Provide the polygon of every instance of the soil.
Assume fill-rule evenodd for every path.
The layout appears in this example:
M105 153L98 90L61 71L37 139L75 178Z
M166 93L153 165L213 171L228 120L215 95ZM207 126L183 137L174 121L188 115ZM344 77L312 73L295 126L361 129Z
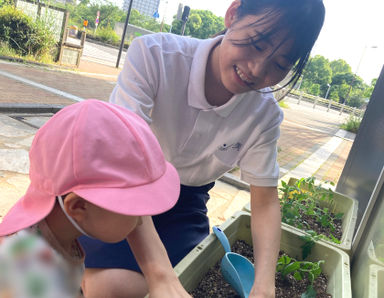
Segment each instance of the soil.
M222 276L220 269L220 260L209 270L195 290L190 293L194 298L206 298L210 297L225 298L241 298L224 279ZM288 279L284 280L282 279L280 274L276 273L275 279L276 287L276 298L300 298L301 294L305 292L309 284L309 280L296 281L293 277L288 275ZM323 273L314 281L314 288L317 293L316 298L327 298L332 297L331 295L326 293L327 285L327 277ZM248 258L252 262L254 262L252 247L242 240L237 240L232 247L232 251L240 254ZM280 251L280 256L285 252Z
M332 234L336 239L341 240L342 234L343 233L342 228L342 220L340 219L335 219L332 213L330 215L333 219L334 227L335 225L335 229L333 232L330 227L324 227L319 223L316 221L314 217L309 215L301 214L301 222L306 222L309 226L310 227L306 230L314 230L317 234L321 234L326 236L331 239L330 235Z

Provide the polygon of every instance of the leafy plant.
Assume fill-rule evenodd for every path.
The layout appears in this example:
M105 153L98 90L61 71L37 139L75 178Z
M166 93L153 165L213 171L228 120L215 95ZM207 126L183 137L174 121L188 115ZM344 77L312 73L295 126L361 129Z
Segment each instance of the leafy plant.
M329 237L322 235L320 237L337 243L341 242L332 234L336 228L334 221L342 218L344 214L340 213L334 214L335 205L333 199L334 194L332 190L323 188L321 185L316 185L314 177L298 179L294 185L288 185L286 182L282 181L282 186L280 189L280 201L282 217L283 222L301 229L313 231L309 233L312 237L315 237L314 232L308 223L304 218L311 218L318 224L329 231ZM322 207L318 204L321 202L326 202L329 207Z
M119 44L119 37L114 30L110 27L103 27L105 28L101 28L97 29L96 33L96 37L97 37L102 40L102 41L107 42L114 44Z
M352 115L351 115L345 123L341 124L340 128L354 133L357 133L361 123L362 118Z
M277 264L276 271L281 273L283 279L286 279L289 274L290 274L298 281L302 280L306 277L310 283L306 291L301 297L316 297L316 293L312 286L314 282L322 272L321 266L324 262L323 260L317 261L319 262L298 261L286 255L283 255L278 259Z
M302 258L305 259L306 259L308 255L310 255L312 249L315 243L315 241L319 240L321 237L321 235L319 235L314 231L312 230L308 230L305 232L309 234L302 236L299 237L304 241L304 244L301 246L302 250Z
M5 5L0 8L0 29L0 41L7 44L9 48L13 49L16 54L25 56L32 55L36 57L42 57L50 54L55 47L55 41L53 35L47 27L39 20L34 21L34 20L26 15L21 11L10 5Z

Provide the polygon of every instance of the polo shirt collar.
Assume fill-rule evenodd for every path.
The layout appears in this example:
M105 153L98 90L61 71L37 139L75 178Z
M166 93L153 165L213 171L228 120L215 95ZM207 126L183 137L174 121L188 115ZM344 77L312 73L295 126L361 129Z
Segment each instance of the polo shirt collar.
M216 43L222 40L223 36L222 35L211 39L202 40L197 48L192 62L190 75L188 87L188 105L197 109L206 110L213 110L219 115L223 117L227 117L234 109L241 100L243 94L234 95L227 103L223 105L218 107L210 105L207 100L205 96L205 85L204 87L205 79L206 67L208 58L210 51Z

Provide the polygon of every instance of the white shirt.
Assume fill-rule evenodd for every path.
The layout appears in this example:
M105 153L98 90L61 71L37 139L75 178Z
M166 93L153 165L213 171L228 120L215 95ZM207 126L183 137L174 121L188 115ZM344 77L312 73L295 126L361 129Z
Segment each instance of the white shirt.
M118 78L118 82L110 97L111 102L130 108L147 121L158 139L167 160L173 164L178 171L182 185L199 186L214 181L228 171L237 166L241 168L241 179L255 186L277 186L279 171L277 161L277 140L279 136L279 126L283 118L283 114L272 94L253 91L235 95L224 105L217 107L209 105L204 93L205 71L209 53L212 48L222 37L212 39L202 40L170 34L158 33L135 38L128 50L124 67Z

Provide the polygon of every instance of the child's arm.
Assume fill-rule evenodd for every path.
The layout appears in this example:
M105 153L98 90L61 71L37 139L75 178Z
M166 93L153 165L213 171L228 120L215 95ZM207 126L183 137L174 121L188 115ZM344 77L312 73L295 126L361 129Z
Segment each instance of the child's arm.
M143 219L143 223L130 233L127 240L144 275L148 285L151 298L176 297L174 298L190 297L190 295L185 291L173 270L172 266L169 259L166 251L154 227L151 217L145 216Z
M251 225L255 263L255 280L250 297L275 297L275 269L280 245L281 227L281 216L277 190L276 187L256 187L251 184Z

